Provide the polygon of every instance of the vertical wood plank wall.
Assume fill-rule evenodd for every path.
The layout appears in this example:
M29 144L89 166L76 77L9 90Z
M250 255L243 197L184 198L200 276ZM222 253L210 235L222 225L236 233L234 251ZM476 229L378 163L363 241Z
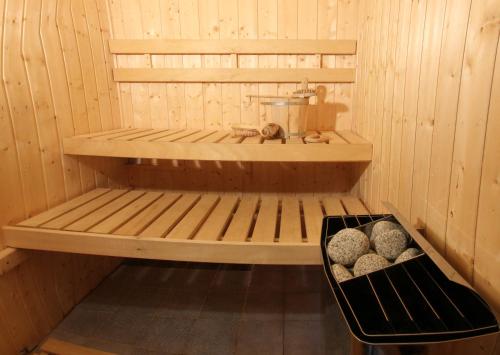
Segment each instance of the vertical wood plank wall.
M111 71L112 64L124 67L235 67L237 58L233 55L121 56L115 59L109 55L107 38L280 38L358 39L358 55L345 57L325 56L321 64L317 56L239 56L240 67L328 67L357 65L357 84L325 84L325 98L318 98L320 115L336 118L336 129L354 129L374 143L373 163L358 168L361 177L354 189L372 211L382 210L381 201L388 200L397 206L412 222L425 228L428 238L496 308L500 310L499 252L500 248L500 146L497 135L500 130L500 69L499 43L500 0L237 0L0 0L0 22L2 84L0 90L0 225L23 219L97 186L119 186L126 177L119 160L76 158L62 155L60 138L126 126L164 128L228 128L235 123L256 123L263 113L259 104L246 98L249 93L287 94L297 86L288 84L114 84ZM53 253L31 253L28 261L0 275L0 354L14 354L35 344L93 287L116 265L117 259ZM291 166L272 167L261 164L229 164L222 162L168 162L164 177L153 167L130 173L132 183L159 187L180 181L191 186L194 178L184 179L189 169L199 172L194 177L207 186L225 179L229 189L251 189L259 182L269 191L323 189L336 179L339 191L350 189L350 167L335 165Z
M500 311L500 237L500 143L498 136L500 129L500 61L499 56L500 0L458 0L436 1L386 0L370 1L364 0L359 2L358 21L358 73L354 103L355 130L375 144L373 162L363 172L356 189L370 210L384 210L380 201L388 201L395 205L416 225L424 228L428 238L434 245L486 298L496 309Z
M2 73L0 92L0 225L11 223L47 209L97 186L115 185L120 160L77 159L61 155L61 138L79 133L94 132L121 126L117 87L111 79L110 58L106 49L109 25L106 1L0 0L0 31L1 45L0 66ZM30 349L48 333L79 300L116 266L118 260L113 258L55 253L32 252L25 262L13 268L6 266L2 260L0 272L0 354L19 354L25 349ZM0 258L12 256L11 252L20 253L11 249L2 249Z
M351 39L356 37L357 1L342 0L240 0L111 0L110 5L114 39L136 39L149 38L192 39ZM296 89L296 84L230 84L208 83L172 84L120 83L120 92L122 109L125 125L135 127L228 129L236 123L256 124L265 113L265 108L255 100L250 101L247 94L289 94ZM121 67L184 67L189 68L236 67L236 55L150 55L119 56L117 65ZM355 56L325 56L322 64L318 55L243 55L239 57L239 67L254 68L259 67L266 68L323 67L353 67ZM322 110L325 128L351 129L352 119L353 84L327 84L318 110Z

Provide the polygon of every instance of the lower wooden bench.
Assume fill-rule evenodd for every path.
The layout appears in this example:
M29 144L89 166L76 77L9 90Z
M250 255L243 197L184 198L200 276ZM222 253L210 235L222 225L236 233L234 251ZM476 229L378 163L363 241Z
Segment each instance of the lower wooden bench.
M98 188L15 225L3 227L5 245L18 248L125 257L182 261L258 264L321 264L319 242L323 215L362 214L369 213L359 199L346 195L302 195L282 194L278 195L256 194L206 193L175 191L154 191Z

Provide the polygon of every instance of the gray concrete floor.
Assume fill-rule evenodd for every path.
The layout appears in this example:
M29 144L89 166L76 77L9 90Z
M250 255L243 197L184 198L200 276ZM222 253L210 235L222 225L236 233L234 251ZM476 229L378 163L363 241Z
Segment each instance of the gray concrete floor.
M67 316L50 336L97 349L122 354L256 354L260 355L275 354L348 354L350 345L348 331L337 306L329 290L321 268L306 266L285 266L228 265L140 261L130 261L125 263L109 276Z

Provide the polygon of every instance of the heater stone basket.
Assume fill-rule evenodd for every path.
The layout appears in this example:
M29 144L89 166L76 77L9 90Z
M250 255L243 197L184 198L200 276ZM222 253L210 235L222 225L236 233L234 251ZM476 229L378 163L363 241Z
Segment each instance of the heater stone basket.
M497 320L487 304L471 287L394 208L390 207L392 214L332 216L323 218L321 245L324 268L328 282L352 334L362 342L370 344L405 344L438 342L456 340L497 332L499 328ZM331 262L327 253L327 245L334 234L345 228L355 228L365 231L370 229L376 221L387 220L401 225L411 237L410 247L421 249L423 253L415 257L368 274L340 282L335 279L331 270Z

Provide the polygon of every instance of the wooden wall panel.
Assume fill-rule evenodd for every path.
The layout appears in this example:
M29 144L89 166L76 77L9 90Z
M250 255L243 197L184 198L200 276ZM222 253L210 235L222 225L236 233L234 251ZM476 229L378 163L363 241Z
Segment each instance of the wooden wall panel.
M167 89L166 84L160 83L162 84L149 84L149 107L151 118L151 127L156 128L163 128L168 127L168 121L164 119L164 112L168 112L166 96L167 98ZM141 21L144 33L144 38L157 38L162 36L161 13L160 3L158 1L144 0L140 3L142 11ZM151 55L149 65L153 68L160 68L165 66L165 56L157 55Z
M418 103L415 136L415 148L413 170L411 213L411 221L416 225L420 224L423 216L427 216L427 197L429 181L430 160L432 149L432 140L434 124L434 117L436 105L436 98L438 79L442 37L446 3L440 2L429 2L427 9L425 27L423 37L423 48L422 53L421 66L424 71L420 77L418 99Z
M146 164L140 165L130 165L128 169L130 186L145 188L202 191L224 191L266 193L314 193L344 193L350 191L354 182L349 164L335 163L280 163L280 164L264 162L251 163L206 161L178 161L160 160L156 166Z
M53 25L56 20L56 2L52 1L44 1L41 6L40 31L40 43L45 55L45 60L49 86L45 87L45 91L50 94L50 98L52 103L54 116L58 118L56 122L58 130L58 137L62 138L74 135L75 131L73 124L73 120L68 86L65 71L60 69L64 67L64 59L61 50L57 28ZM82 189L80 164L77 159L63 155L62 159L66 196L70 198L81 194Z
M410 215L412 197L413 170L413 166L415 150L415 142L416 118L418 113L419 81L422 68L421 67L424 28L426 19L427 1L413 1L411 9L409 36L408 43L404 93L404 97L402 123L402 140L400 160L399 180L398 207L404 215ZM372 188L379 185L377 184L372 184ZM372 196L373 200L377 196Z
M399 175L401 159L401 147L404 143L402 140L402 132L404 93L404 89L406 81L406 66L408 54L407 48L408 44L410 24L411 5L411 1L404 1L400 3L398 22L398 32L395 65L395 77L393 89L393 103L392 108L389 108L389 114L391 118L390 146L389 171L384 171L383 175L388 174L387 188L389 189L388 200L396 205L399 197ZM363 101L360 101L360 106L363 106Z
M500 1L490 1L472 2L469 20L460 88L451 174L450 196L448 208L448 218L446 236L446 252L448 257L458 266L460 271L471 278L474 264L474 240L477 224L477 213L480 189L486 127L491 102L497 101L498 97L491 96L492 80L495 64L495 58L500 30Z
M109 77L111 67L106 52L105 36L109 36L107 4L100 0L86 1L29 0L23 1L1 0L0 31L1 45L0 66L2 73L0 98L0 226L28 217L97 186L121 184L120 170L121 160L78 159L62 155L61 139L79 133L94 132L121 126L117 86ZM29 253L29 259L0 271L0 354L18 354L32 348L108 273L114 268L119 260L101 257L52 253ZM7 249L0 256L10 258L20 251Z
M206 119L205 126L209 129L220 129L223 127L222 104L222 91L220 83L202 83L203 92L203 112ZM199 0L199 12L201 15L198 20L199 22L199 39L211 39L215 40L220 39L219 5L217 0ZM203 68L221 68L221 55L203 55Z
M428 185L428 205L426 217L427 233L428 237L440 251L444 252L446 242L445 238L448 213L447 214L451 170L453 155L453 146L457 116L458 103L462 73L463 55L469 18L470 0L448 2L445 14L445 24L443 29L442 42L436 97L435 117L434 121L432 143L433 147L430 158L429 179L433 183Z
M131 89L131 85L128 83L122 83L119 87L120 108L123 127L133 127L134 125L132 100ZM123 17L111 16L111 37L124 37L124 26ZM106 1L109 13L121 13L121 4L116 1L111 1L103 0ZM114 59L113 66L128 66L128 58L121 56Z
M60 48L55 50L62 53L64 63L66 80L69 91L71 114L73 118L71 122L74 129L74 134L80 134L89 133L93 131L99 131L99 125L97 122L96 111L87 110L82 71L80 61L79 51L77 46L71 11L71 2L57 2L55 10L56 14L55 18ZM86 191L96 186L98 174L81 161L80 162L80 173L82 190ZM52 37L51 40L54 41L58 38ZM60 66L57 70L61 70ZM90 122L94 122L93 126ZM67 105L69 103L63 102Z
M343 0L273 0L269 1L253 0L238 1L218 0L164 0L156 1L134 0L108 0L114 39L158 37L176 39L275 39L279 38L304 39L355 39L357 30L357 1ZM236 123L257 124L265 118L265 107L261 106L256 99L250 100L246 95L288 93L296 88L296 84L222 84L218 83L160 84L120 83L120 92L124 121L127 126L145 127L200 128L227 128ZM128 55L119 55L116 62L119 67L152 66L158 66L193 68L232 68L238 64L242 68L280 68L343 67L352 67L355 63L355 56L324 56L322 64L318 55L240 55L238 61L235 55L206 55L154 56L151 61L148 56ZM323 129L350 129L352 124L353 84L322 85L322 95L318 106L312 107L310 122L312 127ZM156 94L156 89L151 92L151 86L156 88L167 86L167 96ZM154 100L154 105L168 109L156 110L145 104ZM150 87L149 97L145 87Z
M332 20L336 25L335 37L339 39L351 39L356 37L357 29L357 23L358 1L343 0L339 0L337 7L337 20ZM354 85L346 84L335 84L335 95L333 99L325 101L328 103L334 102L337 108L336 113L336 127L349 128L352 126L352 113ZM334 58L336 67L355 67L355 56L339 56ZM321 3L318 1L318 16L323 13L324 8L320 7ZM332 13L332 3L327 5L327 9ZM333 37L332 33L334 26L330 25L330 36Z
M185 84L185 115L186 127L191 128L200 128L205 126L204 104L206 101L203 94L203 84L198 83ZM200 39L200 14L199 1L195 0L179 0L180 29L180 39ZM183 68L198 68L202 67L202 55L183 55ZM207 125L212 118L207 117ZM126 2L122 2L122 6L127 6Z
M184 84L174 83L167 83L168 128L182 128L186 127L186 120L185 116L186 104L184 97L185 97L185 89ZM160 7L162 22L162 33L165 38L170 39L180 39L180 13L178 0L162 0L160 3ZM178 67L182 67L182 56L176 55L171 56L165 56L165 66L174 68ZM112 16L114 19L116 16Z
M247 1L238 1L238 18L239 38L244 39L257 39L258 35L257 31L258 25L258 0L249 0ZM259 107L258 100L250 100L247 95L256 95L259 93L257 84L246 83L241 85L240 91L241 107L241 123L247 124L258 125L259 121ZM239 58L241 68L256 68L258 65L258 56L254 55L244 55Z
M382 119L381 146L378 151L380 152L379 165L379 174L381 181L378 194L381 201L388 201L390 191L389 184L389 175L382 172L389 170L391 158L391 133L393 128L393 124L391 115L394 102L394 86L397 78L396 65L397 51L398 29L400 17L400 4L399 0L391 0L388 6L389 22L388 26L387 53L383 69L385 72L385 79L383 91L383 102L381 110Z
M0 186L0 196L2 196L1 215L6 222L27 214L26 209L27 207L25 193L22 186L21 175L21 166L18 159L18 155L16 145L16 139L13 132L10 109L7 99L5 82L2 75L2 84L0 88L0 175L2 179ZM5 15L0 16L1 25L0 30L1 39L3 38ZM3 68L4 56L0 55L0 67ZM5 9L5 0L0 1L0 8ZM4 247L0 239L0 248Z
M282 1L277 2L278 9L277 7L277 39L298 39L298 29L299 25L298 16L298 11L299 5L297 1ZM278 58L278 68L297 68L297 55L280 55ZM291 95L297 88L297 84L283 83L278 85L277 91L279 95Z
M354 189L372 211L383 211L381 201L389 200L419 227L423 227L429 240L486 298L496 309L500 311L500 285L497 281L500 267L498 237L500 215L498 189L500 163L499 154L500 142L492 137L499 134L498 92L500 13L500 0L397 1L387 0L369 1L359 1L358 22L358 78L355 89L355 130L374 143L374 157L371 165L358 167L361 177ZM388 26L381 13L380 8L390 15Z
M258 1L257 17L258 21L257 26L257 34L259 39L276 39L278 34L278 7L277 0L270 0L268 1ZM278 55L258 55L258 68L277 68ZM258 84L258 93L261 95L277 95L277 84L267 83L263 84ZM266 115L266 108L259 104L259 122L267 122L270 120L269 115ZM282 115L278 115L278 124L283 119Z
M222 104L222 126L224 129L228 129L235 124L241 122L241 111L240 107L241 99L241 90L239 84L221 84ZM238 35L239 31L238 26L238 2L230 0L219 0L219 17L220 23L219 25L220 39L238 39ZM221 67L226 68L236 68L237 64L237 59L236 55L223 55L221 58Z
M46 177L39 148L41 144L36 125L33 104L29 90L29 85L21 85L27 83L25 68L21 56L23 13L23 2L7 1L4 8L3 39L4 43L3 50L2 77L13 131L15 147L11 147L17 154L25 203L28 211L35 213L48 208L48 195L46 189Z
M487 124L480 186L475 243L475 261L473 271L473 277L474 283L478 289L492 300L496 308L500 310L500 279L498 275L499 269L497 260L500 248L500 239L498 235L500 228L499 208L500 194L500 145L498 141L498 132L500 132L500 101L492 98L500 98L500 46L497 46L495 69Z

